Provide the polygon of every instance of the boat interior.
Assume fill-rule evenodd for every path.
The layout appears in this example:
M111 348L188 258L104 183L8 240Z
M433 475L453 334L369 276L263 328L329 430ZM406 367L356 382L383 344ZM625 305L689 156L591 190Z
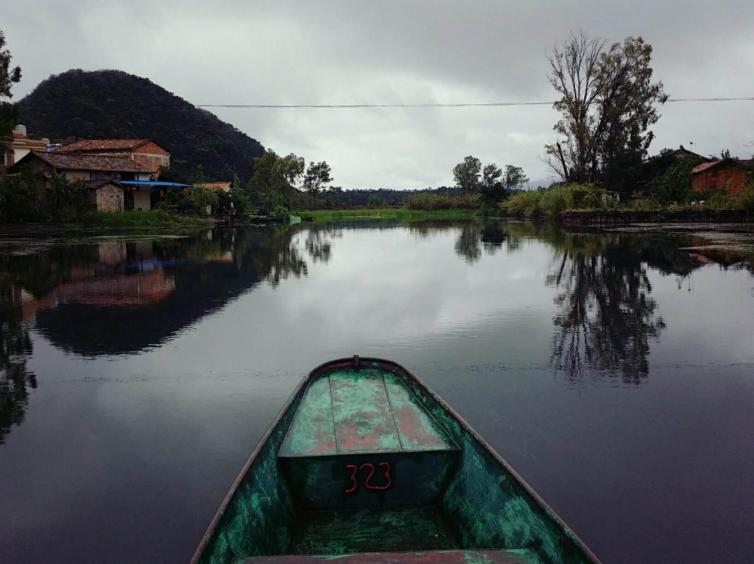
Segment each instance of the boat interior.
M439 561L510 562L547 562L572 553L574 562L583 561L580 551L570 536L470 430L426 388L397 365L357 362L353 364L334 364L314 372L292 400L243 475L216 526L216 533L204 552L206 561L234 561L263 562L359 556L359 561L382 561L390 553L390 561L413 561L432 554Z

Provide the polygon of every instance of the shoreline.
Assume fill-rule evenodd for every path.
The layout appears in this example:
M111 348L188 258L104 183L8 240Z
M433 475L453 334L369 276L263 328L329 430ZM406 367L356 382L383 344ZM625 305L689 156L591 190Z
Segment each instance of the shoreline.
M634 210L566 210L560 213L557 221L563 228L608 228L626 226L634 224L649 224L688 223L751 225L754 230L754 212L741 210L683 209L675 210L671 209L638 211Z

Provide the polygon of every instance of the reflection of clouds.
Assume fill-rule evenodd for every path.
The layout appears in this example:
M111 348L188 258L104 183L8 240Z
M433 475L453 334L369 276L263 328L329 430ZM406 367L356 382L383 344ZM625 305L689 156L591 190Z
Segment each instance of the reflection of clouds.
M483 256L470 268L453 253L455 242L464 233L463 228L450 228L422 238L405 229L352 231L339 242L337 250L325 269L313 265L306 284L297 284L295 289L282 285L277 291L282 294L279 306L285 310L284 317L291 316L303 321L315 318L325 320L331 335L347 333L350 339L360 336L377 340L394 340L399 336L413 338L422 335L457 331L487 320L496 313L519 308L521 294L552 294L540 285L533 287L527 281L544 275L549 256L542 247L529 254Z

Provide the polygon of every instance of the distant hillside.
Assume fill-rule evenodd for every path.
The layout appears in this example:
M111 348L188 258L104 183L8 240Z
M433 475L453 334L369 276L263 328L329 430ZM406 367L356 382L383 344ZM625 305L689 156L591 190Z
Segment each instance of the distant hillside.
M48 137L55 141L69 141L81 138L150 138L172 152L170 177L180 180L194 180L197 165L202 165L205 180L228 180L236 173L245 181L252 173L252 158L261 155L264 149L261 144L207 111L197 108L188 102L146 79L115 70L93 71L71 70L46 79L31 93L19 102L20 122L27 126L31 134Z

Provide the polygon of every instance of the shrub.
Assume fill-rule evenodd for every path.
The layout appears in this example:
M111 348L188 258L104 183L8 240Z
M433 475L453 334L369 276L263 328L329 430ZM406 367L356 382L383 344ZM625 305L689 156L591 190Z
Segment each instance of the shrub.
M24 178L7 176L8 177L0 177L0 223L22 223L44 221L44 207L40 192L34 189L31 182Z
M450 209L476 209L479 205L479 197L476 195L468 195L450 196L437 194L421 193L417 193L409 196L405 201L405 207L414 210L424 210L428 211Z
M573 183L562 185L557 185L545 190L529 191L522 191L514 194L500 206L502 211L515 216L531 218L542 217L556 218L561 212L570 209L607 209L615 206L605 190L594 185Z
M272 211L270 215L274 218L278 220L288 220L290 215L290 211L285 206L281 205L276 205Z
M741 193L737 197L737 203L740 209L750 212L754 212L754 183L748 183L744 188Z
M168 191L163 200L157 204L156 209L184 215L207 216L209 211L216 209L219 203L219 198L217 192L201 186L195 186L185 189Z
M646 197L640 197L634 199L628 204L628 208L634 211L655 211L660 209L660 205L654 199Z

